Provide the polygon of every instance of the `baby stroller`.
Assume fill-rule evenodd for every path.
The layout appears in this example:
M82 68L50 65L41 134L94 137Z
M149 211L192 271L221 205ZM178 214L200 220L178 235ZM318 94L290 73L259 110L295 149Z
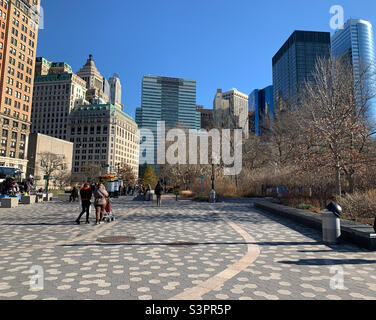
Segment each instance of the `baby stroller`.
M115 217L113 213L111 208L110 201L107 201L107 203L105 209L105 213L103 219L103 221L108 222L108 223L114 221L115 221Z

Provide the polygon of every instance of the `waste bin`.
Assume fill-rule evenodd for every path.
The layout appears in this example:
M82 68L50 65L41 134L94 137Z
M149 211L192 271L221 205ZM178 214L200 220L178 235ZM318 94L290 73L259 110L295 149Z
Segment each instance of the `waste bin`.
M337 203L331 202L327 207L327 209L322 212L322 224L323 242L329 244L333 244L338 243L341 235L340 217L342 213L342 209Z

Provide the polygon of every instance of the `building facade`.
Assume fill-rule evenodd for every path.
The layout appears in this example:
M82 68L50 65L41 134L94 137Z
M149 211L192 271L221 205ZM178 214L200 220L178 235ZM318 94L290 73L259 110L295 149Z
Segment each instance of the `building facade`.
M205 129L205 130L209 131L214 128L214 113L213 109L204 109L204 106L197 105L197 110L200 114L200 123L201 129Z
M45 135L37 133L31 133L29 140L28 153L28 157L27 176L32 175L36 183L37 189L45 187L44 174L43 169L41 166L41 158L43 153L51 153L63 158L64 160L63 167L58 169L67 173L71 173L72 168L73 148L73 143ZM54 177L51 177L51 182L54 182Z
M336 58L347 55L351 61L354 71L354 78L357 83L363 78L364 84L371 96L375 96L376 92L375 74L376 70L376 58L374 36L372 25L369 21L358 19L349 19L345 24L343 29L339 29L332 37L332 56ZM369 104L369 115L373 122L376 122L376 99L370 99ZM368 72L369 74L364 77L361 75Z
M279 107L280 101L295 102L297 98L301 88L307 80L312 82L313 78L312 73L318 58L330 58L330 32L295 31L280 49L273 58L272 62L273 68L273 85L274 107Z
M69 117L69 122L68 129L70 142L74 143L73 163L72 176L76 181L86 181L88 178L88 171L92 168L98 168L99 175L116 173L119 167L123 164L127 164L131 166L137 178L139 167L139 142L140 140L137 125L133 119L113 105L108 104L104 105L85 105L79 106L73 109Z
M152 133L155 139L150 136L143 136L140 154L141 159L147 159L147 164L156 164L157 160L156 154L157 150L157 144L156 137L158 121L164 121L167 129L171 129L179 126L188 129L193 129L200 130L201 115L196 110L196 81L188 79L166 77L150 75L144 75L142 83L142 106L136 110L136 120L140 129L149 129Z
M260 90L258 89L254 90L249 96L249 111L252 111L254 115L254 134L260 136L269 129L272 125L274 114L273 88L274 86L269 86Z
M215 126L218 128L231 129L242 129L244 137L247 138L249 137L249 130L248 95L242 93L236 89L233 89L224 93L223 94L221 89L218 89L213 102Z
M33 103L31 117L32 121L31 132L44 134L64 140L68 140L68 117L73 108L85 103L87 89L85 81L73 73L71 67L67 64L63 62L51 62L44 58L37 58L36 67L36 73L34 85Z
M116 106L118 106L122 109L123 106L121 102L122 102L122 88L120 80L118 74L115 73L109 80L110 90L110 103Z
M0 70L0 122L2 126L2 130L0 150L0 165L20 168L25 174L27 166L27 148L31 122L30 121L33 93L32 89L34 84L34 62L36 54L38 37L38 27L39 23L38 12L40 5L40 0L4 0L0 2L1 17L0 24L0 45L1 49Z

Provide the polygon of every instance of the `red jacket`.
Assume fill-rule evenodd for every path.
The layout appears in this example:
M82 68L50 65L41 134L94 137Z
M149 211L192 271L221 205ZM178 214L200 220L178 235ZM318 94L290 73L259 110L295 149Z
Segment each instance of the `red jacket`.
M92 192L90 187L84 187L80 190L81 200L82 201L90 201L92 197Z

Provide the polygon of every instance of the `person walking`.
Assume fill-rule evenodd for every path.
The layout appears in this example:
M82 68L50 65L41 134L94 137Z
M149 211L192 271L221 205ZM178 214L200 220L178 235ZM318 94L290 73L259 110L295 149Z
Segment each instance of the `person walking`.
M103 218L109 195L105 188L104 184L100 184L98 188L97 187L94 193L95 200L94 204L96 212L96 225L100 224L100 223L103 219Z
M78 199L78 188L77 190L76 186L74 186L71 192L70 202L76 202L76 199Z
M158 183L155 188L155 192L157 199L157 206L160 207L161 205L161 198L163 189L159 181L158 182Z
M80 193L82 204L82 211L76 221L77 224L80 224L80 220L83 214L86 212L86 224L89 224L89 218L91 202L92 195L92 191L90 186L89 183L85 183L81 190L80 189Z

